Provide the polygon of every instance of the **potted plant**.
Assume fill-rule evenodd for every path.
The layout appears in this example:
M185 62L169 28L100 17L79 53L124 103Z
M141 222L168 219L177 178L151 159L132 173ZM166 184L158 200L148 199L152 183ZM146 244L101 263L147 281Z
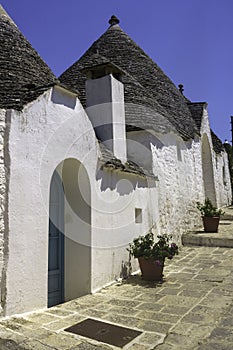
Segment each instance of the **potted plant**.
M204 202L204 204L202 204L199 202L197 202L197 207L201 213L203 222L204 230L206 232L218 232L218 228L219 224L220 216L224 214L224 211L220 209L218 209L214 206L209 198L206 198Z
M140 236L134 239L132 243L129 244L128 250L131 256L138 259L143 279L151 281L158 281L162 280L163 274L164 263L166 258L171 259L178 253L178 246L174 243L170 243L171 235L166 234L157 236L158 240L155 242L153 233L151 231L144 236Z

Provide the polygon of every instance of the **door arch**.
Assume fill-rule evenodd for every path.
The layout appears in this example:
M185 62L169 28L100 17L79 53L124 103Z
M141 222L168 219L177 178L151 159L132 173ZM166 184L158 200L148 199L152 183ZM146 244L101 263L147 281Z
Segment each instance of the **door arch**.
M63 233L63 251L59 250L63 264L63 292L61 289L61 296L60 300L57 304L64 301L68 301L91 292L91 192L89 178L86 170L80 161L73 158L68 158L61 162L57 167L55 171L61 183L62 194L59 198L60 204L59 212L62 218L59 222L56 222L58 226L58 230ZM49 249L49 261L53 252ZM53 185L53 177L51 183L51 193Z
M204 186L205 198L209 198L213 204L214 205L216 206L216 196L214 179L213 166L211 150L210 145L208 138L206 134L204 134L202 140L202 164L203 180Z

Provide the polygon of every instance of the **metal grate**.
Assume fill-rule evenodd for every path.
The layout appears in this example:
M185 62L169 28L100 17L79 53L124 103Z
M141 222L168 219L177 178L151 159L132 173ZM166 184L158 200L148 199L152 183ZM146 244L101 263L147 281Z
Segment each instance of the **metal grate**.
M110 324L92 319L87 319L85 320L65 329L65 331L80 335L86 337L112 345L122 347L127 344L142 333L142 332L127 328Z

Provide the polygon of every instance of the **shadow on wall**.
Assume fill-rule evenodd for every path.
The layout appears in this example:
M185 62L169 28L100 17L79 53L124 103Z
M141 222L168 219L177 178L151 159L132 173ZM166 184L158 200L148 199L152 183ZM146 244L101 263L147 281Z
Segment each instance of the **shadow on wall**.
M102 167L97 171L96 176L96 180L101 182L100 187L102 192L108 189L112 191L116 191L120 196L128 195L134 191L138 188L151 188L156 187L156 182L153 178L144 176L145 178L135 174L131 173L117 171L117 169L111 170Z
M138 131L127 132L127 156L130 161L132 161L142 168L148 170L146 171L152 172L153 162L152 158L151 145L157 146L155 147L161 150L164 146L163 143L154 135L149 131L143 130Z
M130 261L126 262L122 261L121 267L120 278L124 279L128 278L132 271L132 270L131 266Z
M65 106L72 109L75 109L76 103L76 98L73 94L73 97L70 93L68 96L67 90L65 93L65 90L61 88L57 87L54 87L52 91L51 101L56 104L64 105Z

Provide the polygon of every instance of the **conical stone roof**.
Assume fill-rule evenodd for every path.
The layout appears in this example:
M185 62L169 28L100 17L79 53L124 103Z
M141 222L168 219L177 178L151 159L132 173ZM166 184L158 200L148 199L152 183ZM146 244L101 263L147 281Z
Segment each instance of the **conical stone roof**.
M136 127L143 128L150 128L162 132L168 132L175 129L185 139L193 138L194 134L198 132L196 125L192 117L184 97L173 83L157 65L120 27L117 20L114 20L104 34L88 49L84 55L60 76L60 81L68 86L79 90L81 101L85 108L85 86L86 76L82 70L88 67L98 65L101 60L98 56L103 57L119 67L126 73L122 78L124 85L126 109L126 122L128 129ZM140 111L140 114L134 112Z
M50 69L22 34L12 20L0 5L0 108L21 110L25 104L35 99L57 81L56 78Z

